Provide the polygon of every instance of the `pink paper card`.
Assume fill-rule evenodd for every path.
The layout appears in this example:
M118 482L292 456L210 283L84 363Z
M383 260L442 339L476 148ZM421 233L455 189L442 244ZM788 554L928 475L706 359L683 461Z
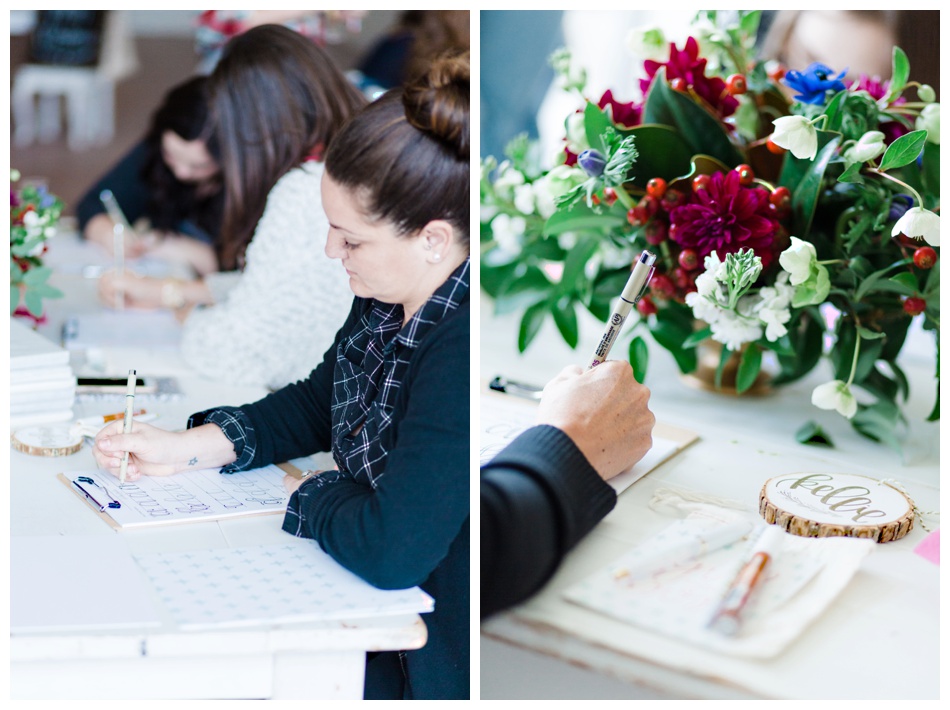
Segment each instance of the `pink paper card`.
M933 563L939 565L939 530L936 530L929 534L915 547L914 552Z

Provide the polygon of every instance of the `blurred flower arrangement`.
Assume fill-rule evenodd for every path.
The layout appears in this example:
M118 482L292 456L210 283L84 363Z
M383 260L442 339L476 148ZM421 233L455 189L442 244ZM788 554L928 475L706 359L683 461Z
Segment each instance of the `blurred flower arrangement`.
M63 202L44 187L28 184L15 191L11 186L10 229L10 304L11 314L28 316L38 323L43 314L43 298L62 298L63 293L47 283L52 270L43 266L42 257L47 250L46 241L53 236L63 208ZM11 185L21 179L19 171L11 170Z
M736 393L748 391L762 377L763 353L776 365L771 385L791 383L812 371L825 355L831 359L835 377L812 392L813 405L842 413L861 434L900 449L899 429L906 424L897 402L908 397L908 380L896 361L913 318L921 316L923 328L934 331L939 361L939 108L933 88L912 82L905 52L894 47L891 80L864 77L846 84L844 73L816 63L796 72L752 57L760 11L740 12L731 25L715 12L701 12L684 47L668 44L654 31L642 35L644 46L668 48L668 59L646 59L641 101L621 102L608 90L596 102L584 98L585 74L562 49L550 59L566 90L578 94L582 108L565 119L565 147L554 168L542 168L534 147L523 135L508 145L504 162L484 157L481 176L481 283L500 313L523 310L517 344L525 351L549 315L570 347L578 341L577 305L604 321L642 248L658 253L656 274L640 303L628 354L638 380L643 381L649 359L644 332L672 354L683 374L697 371L701 349L717 348L712 379L721 387L724 373L733 368ZM829 443L816 423L809 422L796 434L799 441ZM930 420L939 418L939 364L936 401Z

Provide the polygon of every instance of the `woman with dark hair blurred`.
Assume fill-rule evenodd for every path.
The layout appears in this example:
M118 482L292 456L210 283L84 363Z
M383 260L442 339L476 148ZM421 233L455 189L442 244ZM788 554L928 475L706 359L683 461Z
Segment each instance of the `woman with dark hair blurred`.
M88 190L76 207L81 235L111 252L113 248L113 223L99 197L103 190L110 189L129 221L134 224L144 217L148 223L148 232L126 241L126 254L133 257L149 253L188 263L201 275L219 270L213 245L220 228L223 197L219 164L209 150L206 77L195 77L171 89L153 116L149 130L140 142Z
M232 472L330 450L338 468L286 480L292 493L282 529L297 536L313 538L339 563L379 588L407 588L418 584L435 599L435 610L425 617L429 637L423 649L371 654L366 667L365 698L462 699L469 697L469 491L470 487L469 362L469 226L470 196L469 63L467 55L435 62L428 73L404 89L390 92L355 116L332 140L322 181L322 197L329 221L326 254L340 260L356 299L333 344L310 376L257 402L236 407L219 407L192 415L187 432L173 433L135 422L130 435L111 425L98 434L94 453L100 466L118 476L120 453L129 450L128 479L212 467ZM321 298L315 286L311 299Z
M218 158L224 189L223 214L215 251L222 269L236 270L189 281L108 274L100 280L99 294L105 304L113 304L116 290L122 290L127 306L173 308L183 319L182 354L190 366L207 377L275 389L306 376L331 341L350 300L345 277L323 253L328 222L321 206L319 187L324 170L323 155L342 123L366 102L360 93L350 84L322 49L288 28L264 24L232 39L208 83L212 149Z

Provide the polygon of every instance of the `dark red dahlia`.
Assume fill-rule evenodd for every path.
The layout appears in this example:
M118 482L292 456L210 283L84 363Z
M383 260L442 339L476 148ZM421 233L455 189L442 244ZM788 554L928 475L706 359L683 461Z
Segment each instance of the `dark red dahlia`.
M699 45L693 37L688 37L683 50L678 50L674 43L670 43L670 56L669 61L662 63L647 59L643 64L649 78L641 80L640 85L641 90L645 96L654 77L660 67L666 67L666 80L681 79L722 118L732 115L738 106L738 101L726 91L726 83L721 78L705 76L706 58L699 58Z
M772 245L780 223L769 212L769 193L760 187L741 187L738 172L714 173L707 188L693 193L691 203L674 209L671 213L670 239L687 248L693 249L702 260L714 250L722 258L743 248L751 248L762 260L763 268L767 268L774 257Z

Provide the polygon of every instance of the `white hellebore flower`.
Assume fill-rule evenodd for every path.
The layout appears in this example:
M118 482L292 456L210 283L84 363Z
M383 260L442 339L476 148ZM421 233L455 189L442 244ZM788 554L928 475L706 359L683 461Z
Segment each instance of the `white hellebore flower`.
M839 379L815 387L812 396L812 404L818 408L837 411L846 418L851 419L857 411L857 403L848 385Z
M556 198L567 193L585 181L587 177L583 170L579 168L562 164L557 166L533 183L534 196L537 202L537 209L539 214L546 219L553 215L556 210Z
M897 222L892 230L892 237L902 233L909 237L918 239L922 238L932 246L939 247L939 216L935 213L918 206L910 208Z
M774 131L770 139L777 145L791 151L796 158L813 160L817 153L817 131L815 127L808 119L801 116L792 115L778 118L773 121Z
M791 246L780 254L779 261L784 271L788 272L790 276L790 283L795 286L804 283L810 277L812 264L817 261L817 253L813 244L791 236Z
M927 140L930 142L939 145L940 121L940 107L939 103L931 103L924 107L917 118L915 127L919 130L923 129L928 131Z
M848 165L855 163L863 163L873 159L880 155L884 152L886 147L884 141L885 137L883 133L879 131L868 131L853 145L844 151L843 157Z

